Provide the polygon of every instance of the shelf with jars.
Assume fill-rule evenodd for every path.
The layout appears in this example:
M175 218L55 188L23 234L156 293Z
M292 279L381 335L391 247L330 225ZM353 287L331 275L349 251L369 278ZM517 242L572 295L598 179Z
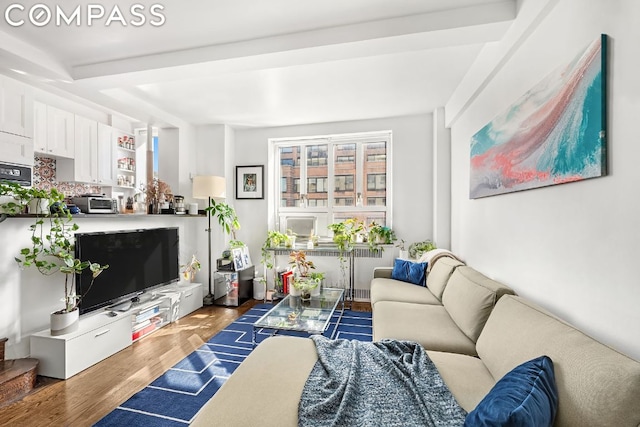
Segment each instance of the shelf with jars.
M123 135L118 137L117 144L118 148L125 151L135 152L136 147L135 144L135 140L133 136L125 135Z
M117 186L121 187L130 188L134 188L135 186L135 177L132 175L128 175L118 174L117 177Z

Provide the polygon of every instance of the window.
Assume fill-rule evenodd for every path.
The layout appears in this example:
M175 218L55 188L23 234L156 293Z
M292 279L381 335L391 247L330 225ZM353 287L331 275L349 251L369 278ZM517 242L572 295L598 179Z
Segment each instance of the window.
M317 226L317 233L325 236L329 234L327 227L331 223L355 217L369 223L373 221L380 224L390 226L391 200L387 183L391 165L390 156L391 132L371 132L369 133L336 135L293 139L270 139L270 158L275 166L275 175L269 179L280 183L280 191L275 193L280 200L269 200L269 205L275 214L273 223L268 226L282 231L289 218L310 217L315 218Z
M367 161L372 162L381 161L385 161L386 159L386 154L368 154L367 157Z
M340 155L336 157L336 161L339 163L352 162L354 162L355 158L355 156L350 155L344 156L346 155L340 156Z
M367 174L367 190L386 190L386 174Z
M308 178L307 183L307 191L310 193L314 193L327 192L327 178L326 177L322 178Z
M354 187L354 175L339 175L335 177L335 192L349 191L353 191Z
M367 200L367 205L370 206L384 206L386 203L386 199L383 197L368 197Z

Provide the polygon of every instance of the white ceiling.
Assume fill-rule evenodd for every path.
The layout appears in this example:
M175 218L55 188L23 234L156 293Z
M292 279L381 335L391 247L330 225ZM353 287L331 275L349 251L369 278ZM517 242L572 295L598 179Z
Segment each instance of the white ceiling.
M39 27L28 22L28 11L37 1L22 1L26 11L12 10L11 20L26 19L25 25L14 27L0 18L0 71L56 93L75 95L141 121L162 126L170 125L223 123L238 127L263 127L362 119L426 113L444 105L484 45L499 40L515 18L517 1L463 0L151 0L86 2L77 0L57 0L67 17L80 4L82 12L80 26L57 26L52 23ZM106 17L117 5L126 21L133 19L129 9L134 2L144 5L147 20L158 20L147 12L152 4L163 5L164 25L124 26L116 21L105 27ZM107 15L88 26L86 19L87 4L103 5ZM23 71L26 75L17 74L11 69Z

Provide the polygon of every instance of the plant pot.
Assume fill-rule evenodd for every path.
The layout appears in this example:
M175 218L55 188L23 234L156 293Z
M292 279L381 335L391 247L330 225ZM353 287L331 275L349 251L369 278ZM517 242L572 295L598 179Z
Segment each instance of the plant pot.
M301 300L303 301L307 301L311 299L311 291L309 290L303 290L305 291L301 291L300 296Z
M49 199L44 199L36 198L29 201L28 206L28 214L36 214L40 215L48 213L49 209Z
M400 250L399 253L399 258L401 259L408 260L409 258L409 254L407 250Z
M67 334L78 330L79 322L79 310L77 309L70 312L55 312L50 315L50 330L52 336L57 336Z

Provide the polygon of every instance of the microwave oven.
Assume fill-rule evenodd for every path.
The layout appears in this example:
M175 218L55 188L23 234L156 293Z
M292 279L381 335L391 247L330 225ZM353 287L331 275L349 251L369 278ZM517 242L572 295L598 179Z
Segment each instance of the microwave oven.
M93 214L102 214L106 213L110 214L117 213L117 202L115 199L103 197L85 196L83 197L74 197L72 201L81 211L82 213Z

